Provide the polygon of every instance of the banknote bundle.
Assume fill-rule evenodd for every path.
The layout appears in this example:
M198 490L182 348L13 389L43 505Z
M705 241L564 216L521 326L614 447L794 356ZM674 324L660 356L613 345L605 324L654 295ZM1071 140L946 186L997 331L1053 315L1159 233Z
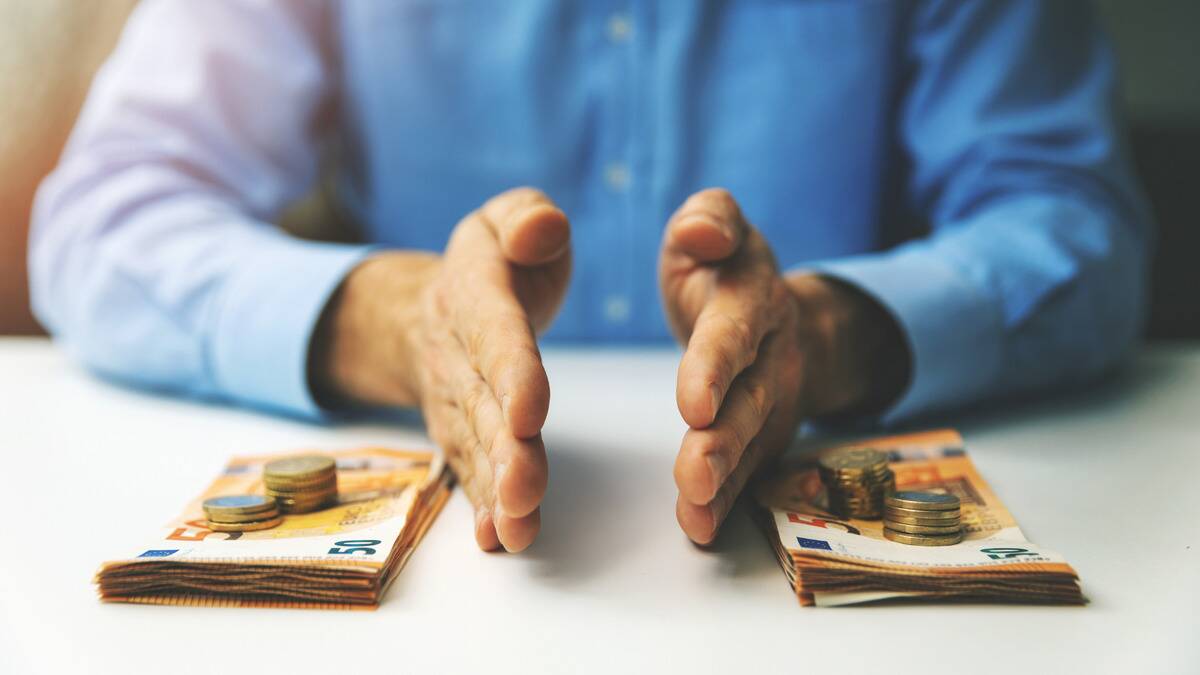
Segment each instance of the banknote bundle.
M904 504L890 504L889 521L839 516L830 506L816 455L805 453L785 458L778 469L753 486L753 509L802 605L837 606L893 599L908 599L1080 604L1084 602L1076 571L1059 555L1028 542L1010 513L975 469L966 453L961 436L951 429L930 432L881 438L837 447L847 449L873 449L887 454L896 490L951 495L960 503L962 541L951 545L911 545L897 541L905 536L885 537L884 527L895 528Z
M319 511L278 515L279 523L270 528L247 531L216 531L210 522L214 507L235 508L211 498L237 494L231 501L247 501L247 495L264 495L264 500L273 502L264 483L264 466L280 456L233 457L221 475L152 541L137 550L132 558L104 563L95 578L102 601L201 606L295 607L340 609L375 608L446 501L451 481L438 453L378 448L365 448L326 453L336 464L337 495Z

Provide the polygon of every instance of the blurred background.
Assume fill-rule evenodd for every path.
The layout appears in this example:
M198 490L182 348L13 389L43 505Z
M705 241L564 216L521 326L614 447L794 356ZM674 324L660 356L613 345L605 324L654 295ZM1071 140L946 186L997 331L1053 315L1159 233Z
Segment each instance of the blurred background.
M1137 168L1149 194L1160 227L1153 274L1149 338L1200 338L1200 245L1200 0L1100 0L1097 4L1118 49L1124 79L1122 96ZM114 45L135 0L0 0L0 187L0 335L42 333L29 311L25 259L29 211L38 182L55 164L95 72ZM280 224L297 235L316 238L346 238L351 231L324 190L318 188L312 196L288 211Z

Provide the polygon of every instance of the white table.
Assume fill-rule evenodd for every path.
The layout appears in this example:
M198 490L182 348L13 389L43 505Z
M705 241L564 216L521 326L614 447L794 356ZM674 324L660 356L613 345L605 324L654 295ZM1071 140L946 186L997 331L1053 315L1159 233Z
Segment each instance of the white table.
M1081 573L1089 607L899 605L833 609L800 608L762 537L742 512L736 512L714 551L690 546L674 523L672 462L683 427L674 406L675 351L550 351L545 355L555 396L545 438L551 457L551 480L539 541L523 555L484 554L474 547L468 503L457 492L377 612L209 609L100 604L90 578L101 560L128 555L207 483L230 454L371 443L424 444L419 429L375 424L331 428L117 388L85 375L44 340L1 339L0 344L0 673L144 673L237 672L267 673L664 671L745 673L894 671L995 673L1067 672L1200 673L1200 346L1145 349L1132 368L1112 383L1061 399L944 420L962 429L975 462L1036 542L1065 554Z

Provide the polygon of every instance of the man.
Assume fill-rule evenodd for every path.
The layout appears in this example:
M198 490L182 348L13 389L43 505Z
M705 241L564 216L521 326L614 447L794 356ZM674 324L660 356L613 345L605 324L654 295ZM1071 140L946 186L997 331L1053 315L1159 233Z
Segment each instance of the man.
M521 551L537 533L548 469L540 434L551 395L534 336L556 321L548 337L571 340L655 340L672 330L687 347L678 374L678 407L688 426L676 463L679 523L693 541L710 542L750 474L788 442L799 420L830 415L900 420L926 411L1083 379L1111 366L1136 338L1141 314L1149 222L1115 136L1112 57L1083 2L762 2L436 2L172 1L140 6L96 83L59 167L40 190L30 253L35 306L41 319L78 358L100 373L140 384L314 416L355 405L419 406L476 508L479 546ZM280 208L312 185L318 145L336 140L339 195L364 223L373 248L299 242L270 227Z

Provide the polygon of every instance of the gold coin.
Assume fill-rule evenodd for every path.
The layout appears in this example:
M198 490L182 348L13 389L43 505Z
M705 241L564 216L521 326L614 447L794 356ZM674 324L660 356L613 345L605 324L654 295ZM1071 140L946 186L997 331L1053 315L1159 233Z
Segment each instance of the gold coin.
M942 546L955 544L961 542L963 537L962 533L938 536L934 536L915 534L910 534L896 531L885 527L883 531L884 536L889 540L903 544L923 546Z
M293 501L309 501L323 499L335 496L339 493L335 487L331 488L325 488L320 490L308 491L282 492L270 489L266 490L267 494L274 496L279 503L287 503Z
M282 522L282 518L278 516L270 519L240 523L222 523L211 521L206 522L208 529L217 532L232 532L255 531L269 529L277 526Z
M291 515L301 515L321 511L328 507L333 505L332 503L328 504L321 503L302 506L290 506L281 508L281 513Z
M337 501L333 496L324 498L312 500L285 500L280 503L280 512L289 514L298 513L306 513L322 509L331 506L336 505Z
M885 468L878 471L862 472L847 474L845 473L833 474L825 472L819 472L820 479L826 484L847 484L851 485L872 484L883 482L889 478L889 473Z
M300 480L336 470L336 463L333 458L321 455L301 455L278 459L267 463L264 467L264 476L274 479L285 480Z
M274 497L278 498L297 497L303 497L313 495L333 495L337 494L337 483L327 483L329 484L319 485L314 488L297 489L291 488L279 488L275 485L266 485L265 493Z
M885 511L881 513L884 521L888 523L897 523L912 526L935 527L957 527L962 525L961 520L957 519L939 520L925 519L906 517L899 517L889 514Z
M962 508L959 497L953 495L940 493L916 491L899 491L887 498L887 506L897 508L903 508L926 511L933 510L953 510Z
M210 522L228 524L234 524L261 521L271 519L279 516L280 512L278 506L268 511L248 514L216 514L206 513L207 520Z
M819 456L818 460L819 466L828 471L840 474L849 473L861 473L877 469L881 466L886 467L887 455L880 451L868 448L845 448L827 451Z
M961 518L961 509L931 511L890 506L885 504L886 512L891 515L899 517L907 517L934 520L952 520Z
M962 528L960 524L945 526L936 526L913 524L900 523L890 520L884 520L884 526L889 529L899 532L911 534L934 535L947 535L961 532Z
M296 498L285 498L278 500L281 509L287 509L306 508L318 506L334 501L336 498L336 494L326 494L312 497Z

